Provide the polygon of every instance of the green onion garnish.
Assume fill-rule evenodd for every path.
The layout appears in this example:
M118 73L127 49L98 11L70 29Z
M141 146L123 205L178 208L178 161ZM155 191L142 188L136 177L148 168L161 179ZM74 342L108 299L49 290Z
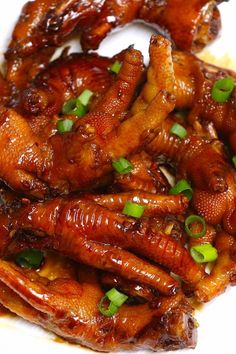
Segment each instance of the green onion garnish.
M114 288L110 290L105 294L105 295L100 301L98 305L98 308L101 313L107 317L110 317L117 313L120 307L127 301L128 297L128 296L118 291ZM109 305L105 306L105 302L109 300L110 301Z
M211 94L214 101L221 103L223 103L227 101L229 99L234 88L234 79L230 77L226 77L224 78L219 80L214 83Z
M87 107L82 104L79 100L78 98L76 101L76 106L73 110L69 112L69 114L74 115L79 117L83 117L87 112Z
M113 161L112 165L113 167L116 171L117 172L121 174L127 174L131 172L133 168L133 165L126 159L122 157L115 161Z
M125 303L128 298L128 296L118 291L114 288L113 288L107 292L106 295L109 300L115 305L118 307L120 307Z
M85 89L80 95L77 100L81 101L80 102L83 106L87 106L88 105L90 100L93 95L93 92L87 89Z
M197 215L191 215L186 218L184 223L185 225L185 230L186 232L190 237L197 238L203 237L206 233L206 224L205 219ZM202 231L198 233L193 233L190 228L192 223L197 223L201 224L202 228Z
M235 168L236 168L236 154L234 157L233 155L232 161Z
M62 114L67 115L73 115L77 116L82 117L87 113L87 107L91 98L93 94L93 92L87 89L85 89L80 95L79 97L71 99L64 104L62 108Z
M72 130L73 124L74 124L72 120L68 119L63 119L65 120L59 120L57 123L57 129L59 133L63 133L70 132Z
M217 249L210 244L201 244L203 245L198 245L191 247L190 252L191 255L195 262L200 263L212 262L216 260L218 258L218 254Z
M126 202L126 203L122 212L126 215L129 216L137 218L143 217L142 216L144 212L145 208L143 205L141 205L134 203L130 202Z
M76 101L77 99L75 98L73 99L71 99L64 104L62 108L62 114L65 115L69 114L72 111L76 108Z
M115 61L110 67L110 71L111 71L116 74L117 74L119 73L122 66L122 63L118 62L120 61Z
M170 190L169 193L173 195L181 194L181 193L183 194L190 199L192 198L192 195L193 191L190 185L187 180L181 179L183 180L178 181Z
M170 131L170 133L175 135L182 139L185 139L183 138L187 137L187 130L181 125L177 123L174 123L171 128Z
M23 251L17 255L16 260L15 260L18 265L24 268L39 268L43 260L44 256L43 252L34 249L31 249Z

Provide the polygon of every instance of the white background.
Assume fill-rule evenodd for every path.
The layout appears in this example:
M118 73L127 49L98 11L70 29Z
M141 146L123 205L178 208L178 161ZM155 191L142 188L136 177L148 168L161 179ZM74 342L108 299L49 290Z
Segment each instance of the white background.
M236 288L231 288L225 294L208 304L197 314L197 318L200 325L198 343L196 350L189 350L174 352L177 354L216 354L220 353L229 354L236 354L236 348L235 342L236 334ZM89 351L76 345L55 342L55 336L33 325L29 324L18 318L0 317L0 352L4 354L22 353L27 354L38 354L43 352L47 354L75 354L73 353L81 354ZM220 6L222 14L223 28L221 36L219 40L205 50L201 56L236 69L236 42L235 38L236 28L236 2L233 0ZM135 47L143 51L147 61L147 54L148 44L151 32L150 28L140 25L132 25L119 32L108 37L101 45L99 52L104 55L112 55L131 44L135 44ZM2 62L2 55L9 40L13 25L16 20L25 1L26 0L2 0L0 7L0 29L1 33L0 40L0 54ZM74 50L80 47L75 43ZM214 56L209 56L210 52Z

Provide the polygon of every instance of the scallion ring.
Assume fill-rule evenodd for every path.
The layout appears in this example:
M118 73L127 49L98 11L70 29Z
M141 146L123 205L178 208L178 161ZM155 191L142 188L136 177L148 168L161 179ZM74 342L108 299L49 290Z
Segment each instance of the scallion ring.
M114 62L110 67L110 71L116 74L119 74L120 71L122 66L122 62L121 64L118 60Z
M141 205L134 203L130 202L126 202L126 203L122 212L126 215L129 216L137 218L141 218L144 212L145 208L143 205Z
M104 315L108 317L110 317L117 313L120 307L127 301L128 297L128 296L120 292L114 288L112 288L112 289L107 292L106 292L105 296L103 296L98 305L98 308L100 312ZM111 302L106 306L105 305L106 300Z
M118 307L122 306L127 300L128 298L128 296L120 292L115 288L113 288L107 292L106 295L111 302Z
M130 173L133 169L133 165L126 159L122 157L115 161L113 161L112 165L115 171L121 174L126 174Z
M74 124L72 120L68 119L63 119L65 120L58 120L57 124L57 128L58 132L62 134L65 133L70 132L72 130L73 124Z
M181 139L183 139L187 137L187 130L181 125L177 123L174 123L171 128L170 131L170 133L177 136Z
M176 185L172 187L169 192L172 195L177 195L182 193L183 194L190 199L192 198L192 195L193 191L190 185L187 180L182 179L175 184Z
M93 92L87 89L85 89L80 95L78 98L78 99L81 103L82 105L87 106L89 104L90 100L93 95Z
M105 303L108 299L106 295L99 301L98 308L100 312L101 313L105 316L107 317L111 317L118 312L119 308L111 302L109 304L106 308Z
M44 256L43 252L42 252L39 250L34 249L31 249L23 251L17 255L15 260L18 265L24 268L35 268L35 269L39 268L43 260Z
M195 262L200 263L204 263L211 262L215 261L218 257L218 254L217 249L210 244L200 244L202 245L198 245L191 247L190 252L191 255Z
M76 108L76 100L78 99L74 98L72 99L71 99L65 103L64 104L62 108L62 114L65 115L69 114L72 111Z
M203 237L206 233L206 224L205 219L197 215L191 215L186 218L184 223L185 227L185 230L188 235L193 238L198 238ZM202 225L202 231L198 233L193 233L190 228L191 224L196 222Z
M219 80L214 83L211 94L212 95L212 99L217 102L222 103L226 102L230 97L234 88L234 79L230 77L226 77L224 78Z

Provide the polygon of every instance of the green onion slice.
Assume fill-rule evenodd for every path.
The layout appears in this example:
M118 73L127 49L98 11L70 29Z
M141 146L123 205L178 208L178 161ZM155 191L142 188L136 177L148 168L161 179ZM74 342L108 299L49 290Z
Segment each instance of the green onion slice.
M16 260L15 260L18 265L24 268L35 268L35 269L39 268L43 260L44 256L43 252L40 251L35 249L31 249L23 251L17 255Z
M190 252L191 255L195 262L200 263L204 263L211 262L215 261L218 257L218 254L217 249L210 244L200 244L202 245L198 245L191 247Z
M108 299L106 295L99 301L98 308L99 310L104 316L109 317L110 317L117 313L119 309L119 307L118 307L111 302L109 304L106 308L105 303Z
M184 223L185 225L185 230L186 232L190 237L197 238L203 237L206 233L206 224L205 219L197 215L191 215L186 218ZM198 233L193 233L190 228L192 223L196 223L194 222L200 223L202 226L202 231Z
M192 198L192 195L193 191L190 185L187 180L182 179L175 184L176 185L172 187L169 192L172 195L183 194L190 199Z
M120 307L127 301L128 297L128 296L120 292L114 288L113 288L110 290L103 296L98 305L98 308L101 313L107 317L110 317L117 313ZM106 306L105 307L105 302L106 302L109 301L111 302Z
M62 108L62 114L65 115L69 114L72 111L76 108L76 103L77 99L75 98L73 99L71 99L64 104Z
M71 131L74 123L73 122L73 121L69 119L65 119L63 120L59 120L57 123L57 129L59 133L66 133Z
M70 115L74 115L79 117L83 117L87 112L87 107L85 106L77 99L76 103L76 107L73 110L69 112Z
M113 167L116 171L117 172L121 174L126 174L130 173L133 169L133 165L126 159L122 157L115 161L113 161L112 165Z
M137 218L141 218L144 212L145 208L143 205L135 204L137 203L127 202L125 205L123 210L123 214L133 217Z
M110 71L111 71L116 74L117 74L119 73L122 66L122 63L118 61L115 61L110 67Z
M236 154L234 157L233 155L232 161L235 168L236 168Z
M128 296L122 293L117 290L115 289L117 288L113 288L107 292L106 295L109 300L115 305L118 307L120 307L127 301L128 297Z
M187 130L181 125L177 123L174 123L171 128L170 131L170 133L175 135L182 139L185 139L183 138L187 137Z
M88 105L90 100L93 95L93 92L87 89L85 89L80 95L77 100L78 101L84 106L87 106Z
M219 80L214 83L211 94L214 101L221 103L223 103L227 101L230 97L234 88L234 79L230 77L226 77L224 78Z

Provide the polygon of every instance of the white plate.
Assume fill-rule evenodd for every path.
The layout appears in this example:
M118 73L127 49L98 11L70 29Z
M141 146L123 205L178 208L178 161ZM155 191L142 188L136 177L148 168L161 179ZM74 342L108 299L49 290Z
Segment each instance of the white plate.
M231 288L225 294L208 304L196 315L200 325L197 349L193 351L189 350L174 352L177 354L207 354L216 353L235 354L235 329L236 307L235 303L236 295L236 288ZM45 331L18 318L0 317L0 351L4 354L22 353L27 354L43 354L41 352L53 354L82 354L89 351L76 345L72 345L65 343L58 343L54 335ZM201 53L201 57L207 58L211 61L215 61L223 65L236 69L236 44L234 34L236 30L235 20L236 10L236 2L232 0L230 2L221 5L223 28L221 36L216 42ZM152 31L147 27L140 25L131 25L122 31L109 36L101 45L99 52L104 55L111 55L126 47L131 44L135 44L135 47L143 51L147 60L148 43ZM0 49L0 62L2 62L2 55L9 40L13 25L19 14L22 6L26 0L8 0L6 1L1 1L0 22L1 26ZM74 48L79 47L76 44Z

